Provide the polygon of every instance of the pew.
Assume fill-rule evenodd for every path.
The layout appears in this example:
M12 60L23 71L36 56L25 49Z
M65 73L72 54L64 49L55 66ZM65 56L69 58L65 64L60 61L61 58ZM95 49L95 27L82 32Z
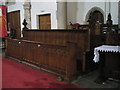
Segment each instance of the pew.
M82 64L83 65L79 67L82 67L82 71L85 72L86 68L86 51L87 53L90 49L90 38L89 34L90 36L89 30L41 30L29 29L25 29L27 30L23 30L23 38L21 39L28 40L38 42L42 42L50 44L60 45L64 45L67 41L68 42L76 43L77 47L77 51L76 55L77 53L76 57L77 55L77 60L80 60Z
M54 30L42 30L28 29L25 24L23 30L23 37L21 38L16 39L6 38L6 56L11 57L18 59L22 61L26 61L30 63L32 63L44 69L57 74L66 79L66 80L70 80L71 79L76 75L77 67L76 62L77 64L77 60L80 60L82 64L82 65L78 67L82 67L82 71L85 72L86 68L86 51L87 53L90 49L90 44L89 46L90 40L90 33L89 29L81 30L58 30L60 29Z
M38 42L30 41L26 40L16 39L7 38L6 41L7 42L6 45L6 56L12 57L13 58L18 59L22 61L26 61L30 63L34 64L40 67L40 68L56 74L57 75L64 78L66 80L73 80L71 79L75 78L76 72L76 49L77 51L76 46L76 44L69 42L68 42L64 45L57 45L49 44Z
M111 33L104 34L103 28L100 28L101 31L100 31L99 35L95 35L95 30L88 25L84 25L79 28L81 29L75 29L71 30L67 29L45 30L33 29L29 29L26 27L27 23L25 22L23 23L24 27L22 33L23 33L23 37L18 39L7 39L6 55L12 57L16 58L20 60L27 61L30 63L36 64L37 65L44 69L46 69L55 73L56 73L65 78L68 79L72 78L76 73L76 60L78 60L83 64L79 67L82 67L82 71L84 72L86 71L86 67L89 68L91 68L85 64L91 62L93 58L91 54L90 55L87 56L87 52L89 54L89 52L93 54L94 48L94 47L99 46L103 44L113 44L118 45L120 39L119 38L120 35L118 34L111 35ZM88 57L89 56L89 62L87 62Z

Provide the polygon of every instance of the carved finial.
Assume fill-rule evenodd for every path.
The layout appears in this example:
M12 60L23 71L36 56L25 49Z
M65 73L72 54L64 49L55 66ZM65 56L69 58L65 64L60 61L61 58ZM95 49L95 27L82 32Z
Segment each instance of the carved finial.
M108 20L111 20L111 14L109 12L108 16Z
M108 16L107 25L110 26L112 25L111 14L109 12Z
M23 25L24 25L23 30L28 29L27 27L27 23L25 19L24 18Z

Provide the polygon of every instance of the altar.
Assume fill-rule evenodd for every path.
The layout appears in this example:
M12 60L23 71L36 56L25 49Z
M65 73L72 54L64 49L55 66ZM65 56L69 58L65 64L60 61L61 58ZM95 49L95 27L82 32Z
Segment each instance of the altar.
M101 45L103 46L96 47L94 50L94 55L95 55L93 60L94 60L95 63L99 63L99 75L97 79L96 80L97 83L102 83L107 79L120 80L120 46L115 46L105 45Z

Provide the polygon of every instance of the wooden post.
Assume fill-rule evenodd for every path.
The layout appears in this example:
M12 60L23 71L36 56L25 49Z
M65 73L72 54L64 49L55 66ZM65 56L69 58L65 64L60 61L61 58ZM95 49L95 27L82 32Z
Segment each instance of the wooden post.
M66 71L66 75L65 79L69 81L73 80L75 77L76 76L72 74L76 74L77 70L76 72L77 69L76 68L76 63L77 57L76 59L77 55L76 57L77 54L76 53L77 47L76 49L76 44L72 42L67 42L68 51L69 53L69 57L67 61Z
M25 19L24 19L22 24L24 25L22 32L24 38L24 31L27 30L28 30L27 25L27 23Z

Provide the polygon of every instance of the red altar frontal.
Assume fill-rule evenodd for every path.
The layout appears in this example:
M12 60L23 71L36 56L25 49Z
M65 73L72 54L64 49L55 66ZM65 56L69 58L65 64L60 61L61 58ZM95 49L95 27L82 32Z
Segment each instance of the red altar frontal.
M2 5L0 5L0 37L3 38L6 36L7 36L7 14L6 16L7 12L7 7Z

